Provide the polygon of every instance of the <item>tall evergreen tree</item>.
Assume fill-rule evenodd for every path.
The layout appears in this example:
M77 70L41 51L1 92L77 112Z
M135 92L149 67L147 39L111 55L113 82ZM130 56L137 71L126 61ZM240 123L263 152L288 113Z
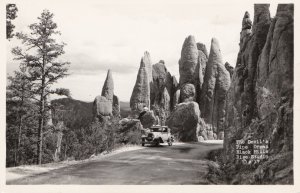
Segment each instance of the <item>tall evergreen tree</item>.
M12 52L16 58L13 59L21 61L20 67L26 70L26 79L31 82L31 87L30 91L33 97L32 98L38 105L39 120L37 134L38 132L37 153L37 163L42 164L43 136L44 130L46 127L47 118L50 108L46 100L50 94L55 94L69 96L70 94L68 89L58 88L60 89L52 89L51 86L59 80L67 75L67 71L69 66L69 62L63 62L57 59L66 52L64 50L65 43L57 43L55 37L61 33L57 29L57 25L53 20L54 15L47 10L44 10L38 19L38 23L34 23L29 26L30 34L20 33L16 33L16 37L21 40L24 48L18 47L13 48Z

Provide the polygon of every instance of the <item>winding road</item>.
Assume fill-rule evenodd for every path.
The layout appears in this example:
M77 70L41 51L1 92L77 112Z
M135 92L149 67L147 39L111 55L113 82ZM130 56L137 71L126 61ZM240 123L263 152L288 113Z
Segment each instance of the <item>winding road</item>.
M210 184L205 178L205 176L208 171L208 162L206 158L208 152L212 150L222 148L222 144L187 143L176 145L170 147L166 145L162 145L158 147L147 147L143 149L119 153L97 160L93 160L83 163L73 165L28 177L7 182L7 184L76 184L99 185L145 185L149 184L153 185L184 184Z

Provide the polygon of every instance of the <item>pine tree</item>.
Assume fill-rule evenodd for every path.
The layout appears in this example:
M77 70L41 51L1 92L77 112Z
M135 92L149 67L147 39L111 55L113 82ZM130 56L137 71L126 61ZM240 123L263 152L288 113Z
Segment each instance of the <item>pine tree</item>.
M30 91L32 95L32 100L35 100L38 105L39 123L38 125L37 160L38 165L42 163L43 137L43 133L46 126L47 117L50 107L46 100L50 94L55 94L69 96L70 94L68 89L52 89L51 86L58 80L67 76L67 71L69 66L69 62L62 62L57 59L65 53L64 50L65 43L56 43L55 37L61 33L57 29L57 24L53 20L54 15L47 10L44 10L38 19L39 23L34 23L29 26L30 34L16 33L16 37L21 40L24 48L18 47L13 48L12 52L16 58L13 59L21 61L20 68L21 68L26 70L26 79L31 82L31 87Z
M8 78L7 95L6 99L7 101L7 107L10 107L10 104L15 104L11 106L15 107L10 109L9 110L8 112L12 112L14 115L15 119L12 121L16 126L17 131L15 133L17 134L15 146L14 151L14 165L17 166L18 164L18 159L20 151L21 140L23 127L24 127L24 119L26 119L30 116L34 116L35 115L28 115L28 112L33 112L31 111L32 106L30 100L29 100L32 96L30 92L31 88L31 84L27 79L25 74L24 73L24 69L19 70L21 71L16 71L14 72L14 76L9 76ZM7 113L8 117L10 113ZM8 123L9 125L9 120Z
M6 7L6 38L9 39L13 37L14 36L13 31L15 27L12 23L11 21L15 19L17 16L17 12L18 10L15 4L7 4Z

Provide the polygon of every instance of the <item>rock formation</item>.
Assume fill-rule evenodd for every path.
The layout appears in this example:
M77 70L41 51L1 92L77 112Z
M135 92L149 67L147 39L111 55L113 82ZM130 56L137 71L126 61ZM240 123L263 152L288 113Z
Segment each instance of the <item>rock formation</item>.
M120 111L120 107L118 97L114 95L114 85L111 71L109 70L108 70L105 82L104 83L102 90L102 94L96 97L93 104L93 111L94 117L95 117L99 120L101 120L106 117L108 117L114 115L119 115Z
M266 183L293 183L293 94L293 64L294 52L293 48L294 36L294 9L293 4L279 4L277 10L276 16L272 19L270 18L269 5L265 4L258 4L254 6L254 20L251 32L251 24L248 13L246 11L243 21L240 43L240 49L230 88L228 92L227 103L226 123L224 147L225 150L224 157L227 162L233 162L235 154L235 140L240 139L264 139L270 141L269 157L268 161L263 162L255 171L253 176L247 180L251 183L258 183L263 180Z
M194 36L188 36L185 40L182 47L181 53L181 57L179 60L179 69L180 79L179 81L180 87L187 83L191 83L194 84L195 82L195 77L196 69L198 62L198 51L196 42Z
M140 113L143 109L145 107L151 108L150 107L150 83L152 83L152 68L150 56L148 52L145 52L143 57L142 58L140 63L140 67L138 72L136 81L130 100L130 106L133 113L136 114Z
M145 50L144 55L141 60L141 66L143 62L143 65L147 68L148 76L148 80L150 85L151 85L152 79L152 63L150 55L148 51L146 51Z
M119 116L120 114L120 103L119 98L115 95L113 95L113 100L112 109L113 107L112 112L114 116Z
M112 101L113 101L114 91L114 84L111 71L109 70L108 70L106 79L103 86L102 91L101 97L102 96L104 96L107 100Z
M151 107L158 116L161 121L161 124L164 125L167 117L169 116L171 111L172 111L174 106L173 103L173 97L177 89L178 85L176 78L170 74L170 73L167 69L163 60L160 60L159 63L153 65L152 70L152 74L153 78L151 86Z
M202 87L202 91L200 103L200 107L203 119L207 124L211 124L214 131L216 133L222 132L224 130L225 116L225 106L226 94L229 88L230 84L230 74L226 69L223 63L218 41L214 37L211 42L211 47L208 62L206 67L206 71Z
M186 83L188 84L185 84L181 87L180 92L180 97L181 97L180 101L185 102L191 101L195 101L196 97L196 90L194 84Z
M153 111L151 109L150 111L146 111L141 117L140 115L140 121L144 129L145 128L150 128L151 126L156 124L157 122L156 116L155 116Z
M162 60L152 66L150 56L148 52L146 52L142 58L139 71L137 77L136 83L133 90L130 101L130 106L133 113L134 117L136 117L143 111L144 107L146 107L153 110L156 116L158 116L163 125L173 108L173 96L177 89L178 85L176 78L170 74L165 65L165 62Z
M198 55L198 63L196 69L196 74L195 72L196 77L195 78L196 82L195 86L196 86L197 97L196 101L200 104L201 98L202 85L203 85L206 68L207 63L208 59L208 53L205 45L199 42L197 43Z
M180 101L180 90L179 89L174 93L173 100L173 109L175 109L178 103L179 105Z
M225 66L226 70L229 72L230 76L231 79L234 71L234 68L227 62L226 61Z
M140 121L136 119L129 119L125 118L119 121L120 128L119 126L118 140L122 143L125 144L139 144L141 140L141 135L143 130L143 126L142 126Z
M151 107L155 106L156 107L169 112L171 109L171 97L169 97L173 95L173 78L165 66L164 61L161 60L160 62L152 66L152 74L153 78L151 86Z
M98 117L107 116L111 116L112 114L112 102L107 99L106 97L102 96L97 96L94 101L93 108L94 115Z
M207 60L207 53L206 46L200 42L196 43L194 36L188 36L185 40L181 52L181 57L179 61L179 70L180 76L179 85L181 92L180 102L188 101L192 100L200 103L200 99L201 93L205 72ZM194 95L192 98L188 95L188 96L182 91L188 89L192 89L192 85L184 86L187 84L192 84L195 90ZM184 97L188 97L187 99Z
M174 137L180 141L186 141L184 142L193 141L198 141L198 135L200 128L199 124L200 120L200 112L198 104L195 102L185 102L187 103L182 103L178 104L176 108L167 121L167 125L172 129L172 133L174 134Z

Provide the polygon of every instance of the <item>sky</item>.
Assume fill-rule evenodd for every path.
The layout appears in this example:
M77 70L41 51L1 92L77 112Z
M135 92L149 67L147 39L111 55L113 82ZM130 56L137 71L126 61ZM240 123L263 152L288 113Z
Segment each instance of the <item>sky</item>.
M117 2L85 0L86 1L72 1L72 5L66 1L55 1L51 3L26 1L21 1L17 3L18 10L17 17L13 22L16 32L28 32L28 26L36 21L43 10L47 9L54 14L54 20L57 24L61 35L58 40L66 43L65 55L60 59L71 62L68 76L58 81L55 87L69 88L73 98L79 100L89 102L93 101L96 96L101 94L102 87L106 76L107 70L111 68L114 81L114 91L121 101L129 101L135 82L141 58L146 50L150 53L153 65L163 59L168 70L179 80L179 67L178 62L184 40L188 35L194 35L197 42L203 42L209 51L211 38L215 37L219 40L223 61L235 66L238 50L242 19L245 11L249 12L253 21L253 11L254 7L252 3L235 4L231 3L204 3L192 1L177 1L166 3L140 1L130 2L121 1ZM13 56L10 52L13 47L20 46L20 41L14 38L7 42L7 62L6 71L9 76L13 71L18 69L18 62L13 60ZM275 15L277 4L272 4L270 8L271 16Z

